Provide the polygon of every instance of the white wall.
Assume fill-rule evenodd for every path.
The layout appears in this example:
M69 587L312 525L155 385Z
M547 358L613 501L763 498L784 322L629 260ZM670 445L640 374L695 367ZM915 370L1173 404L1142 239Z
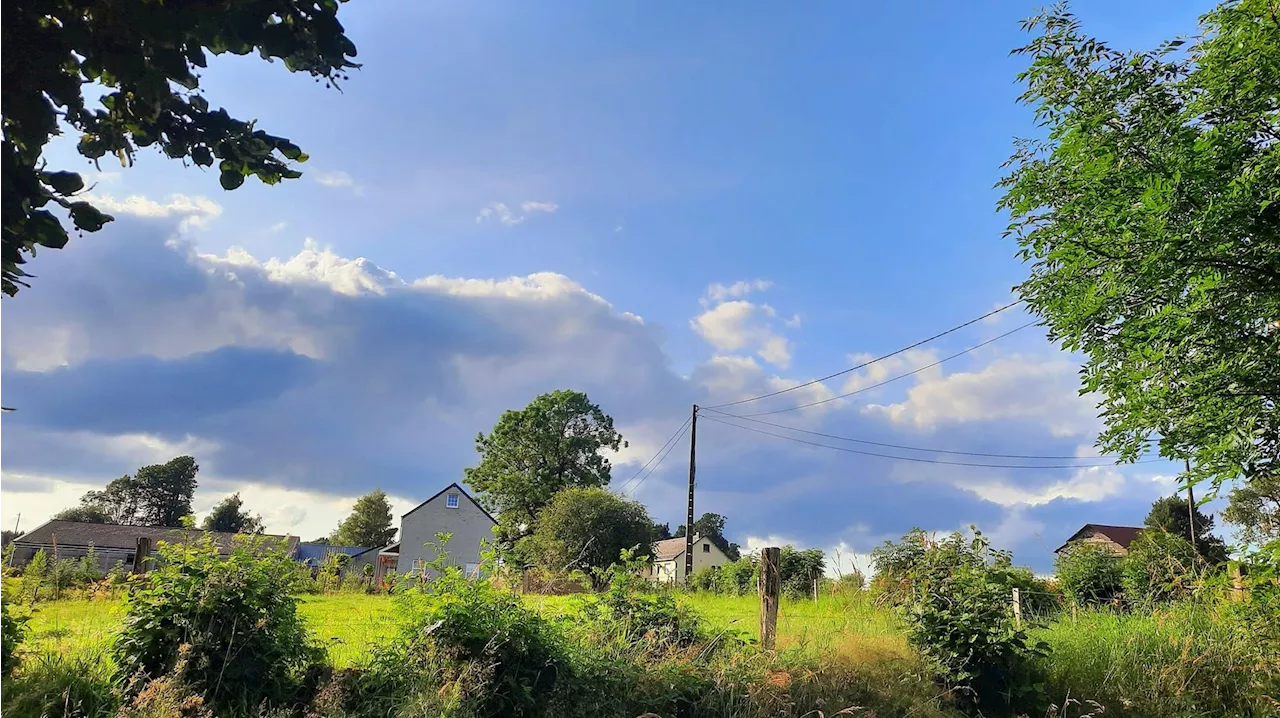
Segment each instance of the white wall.
M495 524L484 511L477 506L455 485L409 513L402 517L400 551L397 569L400 574L410 573L419 561L426 563L436 560L436 549L424 545L437 543L436 533L451 533L452 537L445 548L448 557L447 564L467 568L480 562L481 541L493 542L492 528ZM458 496L458 508L448 508L448 498L451 494Z

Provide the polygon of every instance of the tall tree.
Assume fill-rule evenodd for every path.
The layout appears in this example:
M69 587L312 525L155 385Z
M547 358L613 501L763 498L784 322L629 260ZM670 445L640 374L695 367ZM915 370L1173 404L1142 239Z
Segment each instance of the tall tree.
M143 501L140 486L131 475L125 475L108 483L102 491L89 491L82 497L78 515L85 518L96 515L102 517L102 523L129 525L141 524L140 509Z
M134 478L141 501L138 512L140 523L151 526L182 527L182 518L192 513L192 500L197 483L196 478L199 468L192 456L179 456L163 464L143 466L136 473Z
M61 511L52 516L53 520L73 521L74 522L103 524L116 523L111 515L99 505L81 504Z
M1018 142L1000 204L1011 216L1008 232L1018 240L1020 257L1031 264L1030 277L1017 288L1030 309L1045 321L1052 338L1085 355L1082 390L1099 394L1105 427L1098 446L1133 461L1156 438L1161 455L1193 461L1187 480L1252 479L1275 472L1280 462L1280 268L1280 16L1271 0L1241 0L1223 3L1201 18L1200 33L1190 41L1172 41L1153 51L1120 52L1086 35L1061 4L1025 24L1040 34L1017 52L1031 59L1022 100L1032 105L1048 137Z
M693 523L695 535L707 538L732 560L737 561L740 557L740 546L736 543L729 542L724 534L726 518L716 513L706 512ZM682 537L686 535L683 523L677 529L673 537Z
M307 156L291 141L256 128L255 122L235 119L200 93L200 73L210 55L255 53L269 61L278 57L288 71L305 72L330 86L346 78L357 50L336 18L339 1L297 2L286 0L179 2L156 3L145 0L12 0L1 7L3 136L2 164L3 292L14 295L29 276L21 267L38 246L60 249L68 240L67 229L54 211L67 216L78 231L95 232L112 219L80 195L86 184L78 173L46 169L43 152L50 139L67 127L79 134L78 152L94 163L110 154L129 166L138 148L155 146L166 156L203 167L217 165L221 187L232 191L251 175L268 184L302 176L288 161L304 162Z
M352 513L340 523L329 541L332 545L366 547L381 547L390 544L396 535L396 529L392 524L392 516L391 507L385 493L379 488L359 498L353 506Z
M1269 475L1256 477L1249 485L1236 487L1231 494L1229 504L1223 513L1223 519L1240 527L1240 536L1244 541L1255 544L1264 544L1280 538L1280 473L1274 473Z
M614 427L612 418L606 414L582 392L559 390L538 396L525 409L505 411L490 434L477 436L476 448L481 460L476 467L466 469L466 482L477 491L477 498L491 511L496 511L505 533L510 539L533 533L536 528L539 513L557 492L568 487L606 487L611 479L611 462L602 454L605 449L616 451L627 445Z
M238 492L228 496L212 508L201 524L204 530L237 533L261 533L263 529L261 517L254 515L243 509L243 501Z
M654 525L645 507L602 488L575 488L558 492L543 510L536 533L532 536L533 552L539 563L550 570L561 571L572 569L603 569L618 561L621 550L636 549L639 556L651 556L651 545L654 538Z
M1177 495L1159 498L1153 503L1150 511L1143 523L1146 527L1167 532L1189 541L1192 534L1190 523L1191 519L1186 498ZM1227 561L1228 555L1224 542L1212 533L1214 518L1201 511L1199 507L1194 507L1195 539L1195 546L1202 557L1212 565Z

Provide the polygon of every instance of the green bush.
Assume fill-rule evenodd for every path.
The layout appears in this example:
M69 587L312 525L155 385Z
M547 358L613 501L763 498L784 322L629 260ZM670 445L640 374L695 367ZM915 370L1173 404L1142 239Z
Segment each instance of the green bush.
M887 541L872 550L872 558L874 569L871 586L874 593L888 603L897 604L907 600L910 594L910 577L923 560L929 540L924 531L918 528L914 528L898 541Z
M622 563L613 567L606 591L581 597L575 603L578 614L590 624L590 631L605 643L612 641L630 651L640 653L686 648L704 637L700 618L689 608L680 604L672 592L659 589L639 576L637 570L641 562L632 560L631 551L622 551Z
M737 596L757 593L759 566L758 560L751 557L744 557L738 560L726 563L720 566L717 572L717 592L723 594Z
M1204 577L1207 567L1190 542L1178 536L1159 530L1146 530L1132 541L1122 567L1122 581L1125 598L1131 602L1148 605L1166 603L1191 596L1199 580Z
M41 549L36 551L24 569L22 579L22 592L23 600L33 603L39 600L40 592L46 581L49 567L47 554Z
M1090 605L1112 601L1121 595L1123 588L1123 559L1110 549L1095 543L1080 542L1071 545L1058 555L1055 561L1055 570L1060 588L1068 600L1078 605Z
M794 599L812 598L814 583L823 576L825 568L825 557L821 549L813 548L801 550L788 545L781 548L779 555L779 576L784 595Z
M690 577L689 586L692 590L701 591L719 592L719 566L708 566L694 572Z
M981 710L1005 713L1018 710L1042 711L1035 660L1044 655L1044 644L1031 644L1025 631L1013 623L1009 591L1010 553L991 549L988 540L977 530L971 540L959 533L927 545L906 576L911 589L905 607L909 641L933 664L939 678Z
M249 536L238 538L231 554L223 559L211 540L195 544L174 545L162 543L158 546L159 566L134 587L126 599L126 615L113 651L123 681L156 678L172 673L181 658L186 661L186 678L218 713L248 712L264 702L287 705L304 674L323 654L310 639L296 609L296 600L292 594L295 563L275 547Z
M14 616L10 613L8 603L0 603L0 674L8 676L17 663L17 651L26 635L26 616Z

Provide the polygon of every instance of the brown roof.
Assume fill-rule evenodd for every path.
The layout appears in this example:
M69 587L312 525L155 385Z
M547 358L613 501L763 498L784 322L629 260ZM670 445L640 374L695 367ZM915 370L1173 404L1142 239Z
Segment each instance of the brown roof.
M666 561L674 559L683 554L686 546L686 541L685 537L678 537L654 542L653 547L654 552L653 557L655 561Z
M135 549L139 537L148 537L154 542L178 543L200 540L207 536L212 537L220 553L229 554L233 547L234 537L242 534L176 528L88 523L59 520L51 520L16 539L13 543L25 546L50 548L55 545L71 547L85 547L92 545L96 548ZM263 538L285 542L287 551L291 554L295 551L299 540L297 536L262 534Z
M1127 549L1132 541L1145 530L1141 527L1115 526L1096 524L1086 524L1076 532L1061 546L1054 553L1061 551L1083 534L1090 531L1104 535L1117 544Z

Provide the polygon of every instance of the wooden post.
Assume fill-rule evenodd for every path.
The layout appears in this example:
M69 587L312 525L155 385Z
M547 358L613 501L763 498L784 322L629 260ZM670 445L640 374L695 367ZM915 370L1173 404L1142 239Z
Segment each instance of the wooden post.
M1232 584L1230 598L1231 602L1241 602L1245 600L1245 591L1241 567L1239 563L1232 562L1229 572Z
M819 599L819 579L814 577L813 584L813 597L816 605Z
M139 537L137 540L133 570L134 574L143 574L147 571L146 564L146 559L151 555L151 540L147 537Z
M1017 628L1021 628L1022 624L1022 614L1020 598L1020 590L1017 588L1012 588L1012 606L1015 625Z
M759 579L759 592L761 603L761 645L766 650L773 650L776 642L777 617L781 591L779 564L780 549L776 547L763 548L761 554L761 571Z

